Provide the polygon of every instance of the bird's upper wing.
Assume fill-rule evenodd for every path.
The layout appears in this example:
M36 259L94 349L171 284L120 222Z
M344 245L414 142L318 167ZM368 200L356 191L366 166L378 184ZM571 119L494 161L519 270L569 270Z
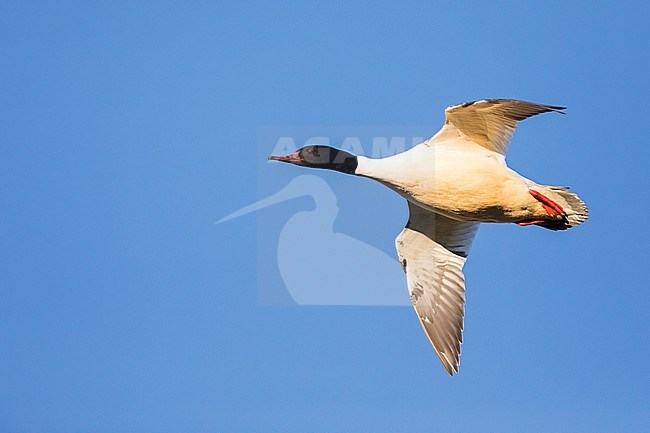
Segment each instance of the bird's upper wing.
M449 374L458 373L464 314L465 294L464 276L462 269L479 223L459 222L421 208L409 202L409 223L396 239L397 252L407 277L407 282L411 300L423 328L438 356Z
M517 122L545 112L561 112L566 107L553 106L515 100L499 99L491 99L464 103L448 107L445 111L446 117L445 124L441 131L447 134L455 132L478 144L500 154L505 155L515 130Z

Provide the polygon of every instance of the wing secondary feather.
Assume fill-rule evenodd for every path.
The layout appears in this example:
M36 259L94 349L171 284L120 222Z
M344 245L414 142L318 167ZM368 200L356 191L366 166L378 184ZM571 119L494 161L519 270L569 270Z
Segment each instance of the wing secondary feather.
M410 217L407 226L396 239L397 253L406 273L410 297L421 324L429 340L448 373L452 375L458 372L463 325L465 298L465 287L462 269L479 224L456 221L421 208L409 202Z

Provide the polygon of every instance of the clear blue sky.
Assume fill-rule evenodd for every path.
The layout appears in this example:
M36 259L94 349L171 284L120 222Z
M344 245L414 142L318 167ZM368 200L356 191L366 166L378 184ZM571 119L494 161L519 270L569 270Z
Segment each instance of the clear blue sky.
M0 432L641 432L650 430L647 247L650 74L650 8L641 2L507 2L347 3L151 2L2 2L0 17ZM259 168L256 128L270 125L429 126L432 135L442 124L445 105L498 96L569 106L568 116L544 115L521 124L508 157L512 167L541 182L570 185L588 203L592 218L582 227L559 234L532 227L492 226L481 228L466 269L469 300L460 376L446 376L409 308L260 306L256 301L258 280L265 280L264 269L256 270L256 214L216 226L217 219L257 199ZM399 199L379 184L327 172L341 208L336 228L389 252L406 216ZM310 204L302 198L279 206L287 215ZM369 211L390 206L390 215ZM276 166L285 174L295 167ZM361 191L370 204L358 201Z

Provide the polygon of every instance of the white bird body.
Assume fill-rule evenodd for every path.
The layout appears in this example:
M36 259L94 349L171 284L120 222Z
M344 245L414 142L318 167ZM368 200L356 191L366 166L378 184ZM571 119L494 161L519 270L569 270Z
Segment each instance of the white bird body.
M374 159L359 157L359 167L356 174L378 180L419 206L460 221L487 222L512 222L530 218L543 217L547 215L540 203L529 194L529 187L535 184L506 166L503 162L503 157L484 149L475 149L469 146L459 148L448 142L437 143L433 140L420 144L406 152L385 159Z
M588 217L587 208L579 198L565 188L537 184L506 166L505 155L518 121L545 112L559 112L564 108L513 100L482 100L447 107L445 125L436 135L406 152L382 159L372 159L353 155L324 146L308 146L290 155L273 159L316 168L327 168L374 179L389 187L407 199L409 206L409 222L396 240L397 254L406 274L411 301L428 338L450 376L458 370L464 317L465 287L462 269L479 225L483 222L516 223L523 226L538 225L551 230L564 230L582 224Z

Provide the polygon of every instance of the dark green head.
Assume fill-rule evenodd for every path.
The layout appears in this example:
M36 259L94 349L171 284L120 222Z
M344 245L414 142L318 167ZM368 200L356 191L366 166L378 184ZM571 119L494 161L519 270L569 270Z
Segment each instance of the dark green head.
M320 145L311 145L302 148L286 156L270 156L269 159L307 167L334 170L350 174L354 174L358 164L357 157L345 151L328 146Z

